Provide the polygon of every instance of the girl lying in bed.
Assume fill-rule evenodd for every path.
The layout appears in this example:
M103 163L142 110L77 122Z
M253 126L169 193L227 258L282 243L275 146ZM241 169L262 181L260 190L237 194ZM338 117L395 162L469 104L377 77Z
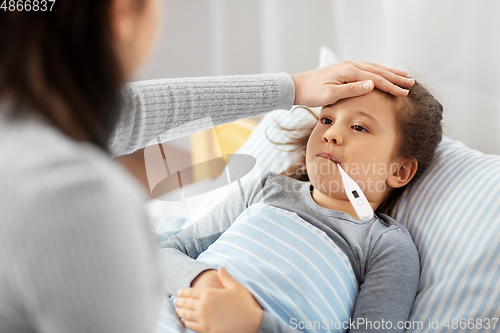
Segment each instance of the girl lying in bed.
M419 256L406 228L390 217L407 184L421 175L431 162L435 150L442 137L442 106L422 85L415 83L406 97L394 97L377 89L364 96L342 100L321 110L317 123L294 141L298 151L304 150L303 158L282 174L270 173L230 196L202 219L161 245L162 259L169 293L179 296L174 300L177 313L188 328L200 332L292 332L296 329L314 331L403 332L417 291L419 279ZM370 221L364 222L359 220L344 191L337 163L358 183L376 213ZM315 256L325 261L314 266L310 262ZM307 294L311 289L315 292L313 304ZM318 235L318 239L306 235L310 231ZM303 233L306 240L295 242ZM296 230L293 236L288 235L288 229ZM284 263L290 270L277 268Z

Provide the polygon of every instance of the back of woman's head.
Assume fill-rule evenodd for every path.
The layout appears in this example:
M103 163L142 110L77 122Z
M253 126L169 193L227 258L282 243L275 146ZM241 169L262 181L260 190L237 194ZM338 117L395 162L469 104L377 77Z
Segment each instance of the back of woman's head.
M415 159L418 163L418 168L411 182L421 177L430 164L437 147L442 138L442 127L443 107L426 88L416 81L409 90L409 94L405 97L395 97L386 93L387 98L395 105L395 110L397 129L397 142L394 155L398 157ZM308 139L316 124L314 123L297 129L280 128L293 133L289 142L277 144L292 145L294 152L303 153L299 159L282 174L303 181L308 181L307 168L305 158L305 152ZM393 215L394 210L404 191L405 187L394 189L390 193L378 208L378 212Z
M110 23L110 10L111 0L66 0L54 2L31 1L31 10L0 11L0 90L0 97L8 96L15 106L14 116L19 116L27 110L40 114L67 134L78 140L90 141L104 148L118 115L116 104L117 93L124 80L113 47Z

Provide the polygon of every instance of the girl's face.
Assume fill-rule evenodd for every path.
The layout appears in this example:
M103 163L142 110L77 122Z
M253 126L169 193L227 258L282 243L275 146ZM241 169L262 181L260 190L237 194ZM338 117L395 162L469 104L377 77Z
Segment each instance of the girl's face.
M363 96L341 100L335 104L321 108L319 121L311 134L307 144L306 161L309 178L314 187L313 198L348 200L343 190L342 179L335 163L339 163L349 176L357 182L367 198L375 208L381 203L392 188L388 184L388 179L394 172L400 161L394 156L397 140L397 134L394 102L390 101L382 92L375 90Z

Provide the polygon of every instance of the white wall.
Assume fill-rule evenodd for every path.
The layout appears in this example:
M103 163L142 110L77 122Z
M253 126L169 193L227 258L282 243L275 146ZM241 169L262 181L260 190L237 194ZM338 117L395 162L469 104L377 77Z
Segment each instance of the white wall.
M137 79L274 72L284 71L294 73L317 67L319 46L326 45L333 49L340 59L366 60L407 69L432 91L445 107L445 127L448 135L486 153L500 154L500 19L500 2L495 0L413 0L409 1L345 0L161 0L163 21L156 48L149 61L138 75Z

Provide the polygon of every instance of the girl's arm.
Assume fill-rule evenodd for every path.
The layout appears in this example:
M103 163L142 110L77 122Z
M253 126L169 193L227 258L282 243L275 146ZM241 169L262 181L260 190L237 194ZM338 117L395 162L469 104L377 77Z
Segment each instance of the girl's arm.
M407 229L395 228L387 231L379 238L368 260L365 278L358 295L352 318L352 322L361 324L351 327L350 332L373 332L375 327L380 327L376 332L404 332L404 323L408 319L418 288L420 269L419 255Z

